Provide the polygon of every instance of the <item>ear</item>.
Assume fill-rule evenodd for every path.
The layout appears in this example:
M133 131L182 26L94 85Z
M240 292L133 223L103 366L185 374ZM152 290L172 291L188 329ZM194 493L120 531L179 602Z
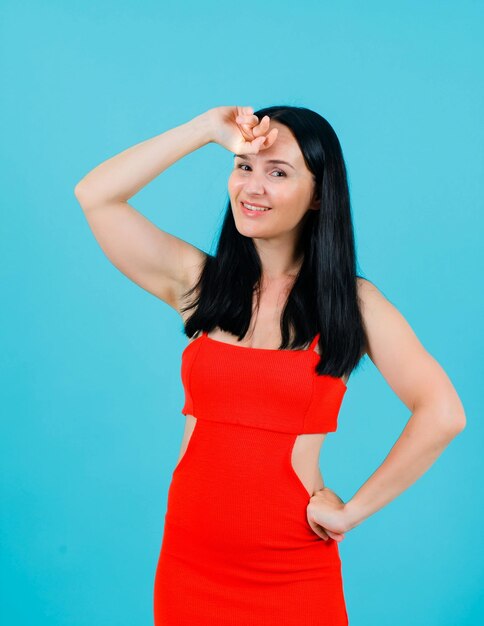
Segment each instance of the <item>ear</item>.
M313 198L312 200L309 208L312 210L319 210L321 205L320 190L315 188L313 192Z
M321 201L320 200L318 197L315 197L312 201L309 208L311 210L319 210L320 208Z

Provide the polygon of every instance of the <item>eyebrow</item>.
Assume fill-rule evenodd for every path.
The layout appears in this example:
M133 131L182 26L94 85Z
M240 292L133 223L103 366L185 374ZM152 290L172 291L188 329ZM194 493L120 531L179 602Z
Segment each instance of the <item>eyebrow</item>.
M269 163L281 163L289 166L295 170L296 169L294 166L287 162L282 160L274 159L270 159L266 161ZM250 160L250 159L252 155L238 154L234 154L234 158L237 157L248 160Z

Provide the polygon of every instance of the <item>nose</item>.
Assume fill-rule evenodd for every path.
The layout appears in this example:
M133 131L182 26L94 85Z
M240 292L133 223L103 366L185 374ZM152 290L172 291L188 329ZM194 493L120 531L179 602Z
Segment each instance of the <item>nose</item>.
M245 182L244 188L246 195L250 197L255 196L264 195L264 174L262 171L259 175L254 169L250 174L250 178Z

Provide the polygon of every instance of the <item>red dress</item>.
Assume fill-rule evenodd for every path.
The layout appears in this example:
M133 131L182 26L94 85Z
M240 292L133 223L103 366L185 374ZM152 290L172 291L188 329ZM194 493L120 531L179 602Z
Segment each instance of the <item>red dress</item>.
M313 350L320 336L315 337L308 350L278 350L250 348L213 340L205 332L188 344L182 355L181 375L185 391L185 403L181 413L193 415L197 420L186 450L174 471L168 493L163 538L154 583L154 626L347 626L348 622L344 596L338 542L332 539L325 541L313 532L307 520L306 508L311 496L294 470L291 461L292 448L298 435L305 433L324 433L336 430L338 413L347 388L341 378L317 375L314 368L320 356Z

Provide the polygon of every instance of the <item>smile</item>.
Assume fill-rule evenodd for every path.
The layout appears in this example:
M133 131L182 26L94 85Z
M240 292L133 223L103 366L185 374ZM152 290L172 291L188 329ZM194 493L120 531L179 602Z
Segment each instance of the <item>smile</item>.
M266 212L272 209L270 208L272 207L261 207L242 202L241 201L241 206L249 213L257 213Z

